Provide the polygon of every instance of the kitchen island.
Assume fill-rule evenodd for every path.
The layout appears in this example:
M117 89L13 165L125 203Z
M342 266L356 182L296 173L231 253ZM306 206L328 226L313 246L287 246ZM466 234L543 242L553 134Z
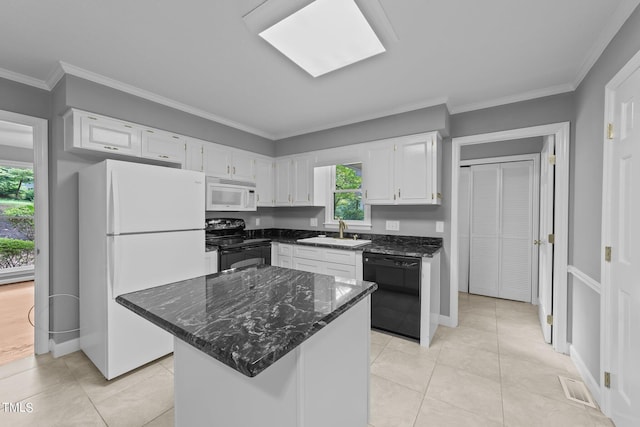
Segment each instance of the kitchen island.
M119 296L116 301L174 335L175 415L176 426L305 426L366 426L368 421L370 294L378 287L375 283L347 279L271 266L260 266L226 271Z

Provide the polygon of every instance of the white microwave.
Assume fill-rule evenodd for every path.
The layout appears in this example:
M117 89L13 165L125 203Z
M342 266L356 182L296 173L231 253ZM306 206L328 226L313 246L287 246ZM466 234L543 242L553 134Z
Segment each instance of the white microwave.
M206 177L206 195L205 200L206 206L205 211L256 211L256 205L255 184L251 183L233 181L211 177Z

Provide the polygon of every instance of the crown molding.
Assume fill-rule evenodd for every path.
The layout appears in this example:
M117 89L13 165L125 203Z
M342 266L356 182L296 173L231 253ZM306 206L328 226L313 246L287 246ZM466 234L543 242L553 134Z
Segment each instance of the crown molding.
M49 88L49 90L53 90L58 83L63 77L65 73L63 66L63 62L59 61L54 68L47 79L46 83Z
M223 124L230 127L273 140L273 135L260 130L208 112L198 108L190 106L162 96L96 73L92 72L70 64L60 61L60 66L64 73L78 77L145 99L200 117Z
M357 123L412 111L444 104L447 104L448 99L445 97L440 97L416 103L406 104L388 109L360 116L337 122L330 123L314 127L299 129L299 130L287 133L275 134L274 137L275 141L282 139L329 129Z
M450 105L449 110L451 114L456 114L509 104L517 102L525 101L543 97L550 96L573 91L575 90L575 86L569 82L564 84L558 85L542 89L530 91L522 93L480 102L461 105Z
M0 68L0 77L20 83L31 86L41 89L45 90L50 91L50 89L45 81L41 80L28 76L5 69Z
M640 0L623 0L609 19L606 20L595 42L586 57L573 83L574 88L577 88L596 62L623 25L640 3Z

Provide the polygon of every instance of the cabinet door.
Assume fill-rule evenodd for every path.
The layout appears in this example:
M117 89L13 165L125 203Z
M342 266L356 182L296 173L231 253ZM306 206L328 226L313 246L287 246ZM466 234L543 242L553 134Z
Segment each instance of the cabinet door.
M279 266L285 268L290 268L290 269L294 268L293 266L293 262L291 257L284 257L279 255Z
M329 275L346 278L352 279L356 279L356 270L354 265L348 265L329 263L325 263L324 271L321 273Z
M394 144L387 142L381 144L373 145L366 149L365 160L363 167L363 180L365 187L365 203L370 204L394 204L396 196L394 192Z
M186 148L185 157L185 169L203 172L204 171L203 154L203 147L204 143L201 141L189 139L185 142Z
M275 167L275 186L274 190L275 194L275 206L287 206L291 204L290 180L291 160L289 159L276 160Z
M204 170L207 175L222 178L231 178L231 153L229 149L226 149L212 143L204 143L203 156Z
M442 204L442 191L441 187L442 183L441 175L442 153L442 140L439 134L437 132L432 138L431 147L428 151L428 168L427 172L428 186L428 192L430 192L432 196L432 204Z
M274 164L273 160L260 158L256 160L255 166L256 180L256 196L257 206L273 206L275 201L274 200Z
M252 156L247 153L233 152L232 159L231 172L233 179L241 181L250 182L255 182L256 180L254 169L254 156Z
M308 259L297 258L293 258L293 268L298 270L315 273L322 273L324 269L324 263L321 261L312 260Z
M292 190L292 204L299 206L308 206L312 205L312 178L311 161L309 157L300 157L292 159L292 178L291 182Z
M427 175L428 151L428 147L431 143L430 137L429 140L413 142L406 142L397 144L395 152L395 186L394 190L397 195L397 204L422 204L431 203L432 198L427 185L428 178Z
M177 163L184 165L185 161L185 138L174 134L157 130L145 129L142 133L142 144L141 157Z
M81 148L105 152L110 152L125 155L130 155L139 157L141 154L141 129L134 126L128 123L96 115L86 114L79 114L81 132L80 145Z

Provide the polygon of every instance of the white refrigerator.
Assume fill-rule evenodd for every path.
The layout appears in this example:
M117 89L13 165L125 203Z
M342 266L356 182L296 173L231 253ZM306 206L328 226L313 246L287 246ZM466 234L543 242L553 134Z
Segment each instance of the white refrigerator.
M203 173L166 167L111 160L106 160L79 171L79 259L80 347L107 379L116 377L173 351L173 340L170 334L118 304L114 299L119 295L199 276L205 274L204 214L205 210L205 177Z

